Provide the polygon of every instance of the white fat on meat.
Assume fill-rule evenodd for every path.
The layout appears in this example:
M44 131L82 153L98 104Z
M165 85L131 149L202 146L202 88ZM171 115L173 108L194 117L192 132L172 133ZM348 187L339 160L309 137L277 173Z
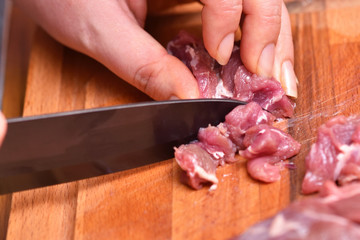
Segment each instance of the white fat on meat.
M220 79L216 87L216 93L214 97L217 98L222 98L226 97L231 98L233 97L233 93L225 88L223 84L223 80L221 79Z
M218 183L218 180L215 174L210 174L206 172L203 168L197 165L195 165L194 170L194 174L196 174L201 178L213 183L216 184Z

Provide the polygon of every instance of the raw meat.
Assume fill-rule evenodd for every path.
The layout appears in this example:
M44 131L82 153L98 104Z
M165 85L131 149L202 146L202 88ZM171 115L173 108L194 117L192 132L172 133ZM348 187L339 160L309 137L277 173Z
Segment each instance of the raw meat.
M288 134L272 126L265 124L260 124L252 127L246 131L243 143L246 148L245 150L240 150L240 155L248 159L247 167L249 174L254 178L266 182L273 182L280 179L280 170L283 166L282 161L287 159L297 154L300 150L300 144L296 141Z
M238 149L242 155L249 159L248 166L249 175L257 179L266 182L273 182L280 179L280 169L283 165L281 161L291 157L299 152L300 145L287 134L278 129L269 125L274 121L275 117L261 108L257 103L252 102L246 105L241 105L232 110L225 118L225 122L218 125L200 129L198 135L198 141L175 148L175 156L176 160L182 169L187 173L186 178L186 182L192 187L196 189L201 188L202 184L208 182L212 182L215 186L218 181L215 174L215 170L217 166L236 161L235 154Z
M199 144L195 143L191 143L186 145L182 145L178 148L175 148L175 158L177 162L184 171L188 174L186 179L188 184L195 189L199 189L202 187L202 183L210 182L214 184L218 184L218 180L216 177L215 173L217 165L208 152L205 151Z
M264 157L260 157L250 160L248 160L247 165L247 169L250 176L255 179L265 182L269 182L269 183L277 181L281 179L280 171L282 166L281 165L281 161L279 164L279 158L277 157L270 156L266 156Z
M267 156L271 156L276 157L280 160L284 160L289 158L295 155L299 152L300 148L300 144L296 141L288 134L272 126L265 124L259 124L261 125L256 125L247 130L244 139L243 143L246 148L244 151L240 151L240 155L248 159L254 159L260 157Z
M229 130L229 134L230 138L239 148L243 149L244 147L242 142L246 131L251 127L255 125L262 124L272 124L275 119L273 115L268 112L262 110L260 106L254 102L251 102L245 105L239 106L231 111L230 113L226 115L225 120L225 124Z
M291 117L293 114L294 106L286 95L279 82L272 78L263 78L249 72L244 66L241 61L239 47L235 45L229 63L224 66L219 65L207 52L202 42L182 30L174 40L169 42L167 48L169 53L175 56L187 65L194 75L198 82L201 97L210 98L222 98L220 97L234 98L243 101L249 102L253 101L259 104L263 108L271 112L278 117Z
M240 240L254 239L258 240L295 239L299 240L302 239L316 240L321 239L333 240L344 239L360 239L360 209L359 205L360 197L360 184L349 185L342 188L338 188L331 182L327 182L322 189L322 197L314 197L298 201L293 203L288 207L273 217L255 225L249 229L242 235L236 238Z
M203 44L198 40L193 37L187 33L183 31L172 41L168 43L167 50L173 55L177 57L184 62L194 75L198 82L199 89L202 97L207 98L211 98L217 96L219 97L220 91L221 90L217 91L218 79L217 75L219 74L220 69L220 65L207 53Z
M201 128L198 133L198 138L202 145L201 145L206 151L212 155L213 159L217 160L219 165L224 165L225 162L235 162L235 154L237 149L235 144L228 138L228 134L226 129L224 125L220 123L219 127L209 126L206 128Z
M326 180L336 181L341 185L360 180L360 144L359 140L360 126L360 116L354 116L346 118L345 116L337 116L324 124L318 129L317 140L312 146L310 152L306 158L306 172L302 186L302 191L306 194L318 191Z

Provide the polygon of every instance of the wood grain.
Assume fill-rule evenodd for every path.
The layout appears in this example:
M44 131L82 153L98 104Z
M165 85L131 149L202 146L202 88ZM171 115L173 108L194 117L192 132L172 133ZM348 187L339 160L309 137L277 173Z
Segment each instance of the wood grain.
M4 206L0 212L0 232L9 239L192 239L227 239L239 234L256 222L274 214L285 207L292 201L303 197L300 192L302 179L304 175L304 159L316 137L316 128L330 117L341 114L359 114L360 106L360 60L358 56L360 49L360 22L357 16L360 9L360 1L314 0L300 5L290 5L295 51L295 70L299 80L299 96L294 118L282 123L284 128L302 143L301 153L293 159L297 166L296 170L283 170L281 181L271 184L265 184L252 180L246 172L244 159L239 158L239 162L219 168L217 174L220 182L216 191L210 191L206 188L195 192L180 182L180 170L173 158L156 164L118 173L61 185L0 196L0 206ZM41 30L37 30L30 58L26 94L24 105L24 115L32 115L149 100L149 98L114 75L99 63L58 43ZM180 29L184 28L199 35L201 24L199 12L180 12L173 16L167 14L151 17L146 27L161 43L166 44Z

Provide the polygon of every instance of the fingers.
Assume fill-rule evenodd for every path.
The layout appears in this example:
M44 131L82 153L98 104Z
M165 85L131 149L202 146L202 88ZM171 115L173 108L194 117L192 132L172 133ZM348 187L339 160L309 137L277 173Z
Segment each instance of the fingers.
M275 48L280 31L281 21L281 11L282 5L281 0L272 0L268 1L260 0L244 0L243 7L243 13L246 15L243 22L242 31L242 37L240 49L241 49L241 57L245 65L250 71L262 76L271 77L275 55Z
M59 1L31 0L33 1L17 0L16 2L32 15L41 26L59 41L74 49L90 56L102 63L121 78L156 100L163 100L171 98L195 98L199 97L197 82L191 73L181 61L167 54L166 50L154 39L142 29L146 13L146 1L110 1L100 2L96 0L80 1L63 0ZM54 11L49 12L49 5Z
M166 50L161 45L139 26L137 22L127 18L128 14L121 14L122 9L110 9L106 16L101 18L95 16L95 21L90 25L95 26L96 34L91 34L94 36L92 45L90 55L101 62L119 76L154 99L161 100L176 98L184 99L187 98L198 98L199 95L197 82L188 68L178 59L168 54Z
M273 70L273 74L274 78L280 81L287 95L292 97L297 98L297 83L298 81L294 71L294 52L292 36L291 29L291 25L289 15L286 7L284 3L283 3L281 19L281 28L276 47L275 52L275 57Z
M203 37L205 46L211 56L215 58L220 64L226 64L231 54L233 46L234 36L239 24L241 14L244 14L242 25L241 54L241 58L247 69L261 76L272 77L280 81L287 95L296 98L297 96L297 79L294 72L294 53L292 40L290 19L285 5L282 0L254 0L232 1L210 0L203 0L204 6L202 14L203 24Z
M225 65L228 61L230 57L233 47L234 41L234 34L238 28L240 20L242 9L242 1L240 0L222 1L224 0L203 0L201 1L204 5L202 12L203 32L203 36L204 44L210 55L217 60L220 64Z
M7 129L7 122L5 118L5 117L1 111L0 114L0 145L1 145L4 139Z

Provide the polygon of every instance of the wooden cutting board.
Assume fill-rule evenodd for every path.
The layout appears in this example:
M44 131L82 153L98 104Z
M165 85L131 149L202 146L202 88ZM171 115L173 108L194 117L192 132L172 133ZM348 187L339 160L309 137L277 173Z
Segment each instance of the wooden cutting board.
M283 127L302 144L301 152L293 159L297 166L296 170L283 170L281 181L270 184L259 183L248 177L245 167L245 161L239 158L239 162L219 168L217 174L220 182L216 191L209 192L208 187L196 192L181 184L179 180L180 170L173 159L140 168L96 178L0 196L0 238L15 239L226 239L239 234L256 222L274 214L294 200L302 197L300 193L301 182L304 175L304 159L309 150L311 143L315 141L317 127L331 117L341 114L360 114L360 1L342 0L312 0L307 5L289 4L295 48L295 68L300 84L295 117L283 123ZM35 35L30 56L23 116L105 106L149 100L146 96L117 77L99 63L58 43L38 28ZM201 26L200 16L197 10L170 16L166 15L154 17L149 22L149 30L163 45L175 36L179 29L186 29L199 35Z

